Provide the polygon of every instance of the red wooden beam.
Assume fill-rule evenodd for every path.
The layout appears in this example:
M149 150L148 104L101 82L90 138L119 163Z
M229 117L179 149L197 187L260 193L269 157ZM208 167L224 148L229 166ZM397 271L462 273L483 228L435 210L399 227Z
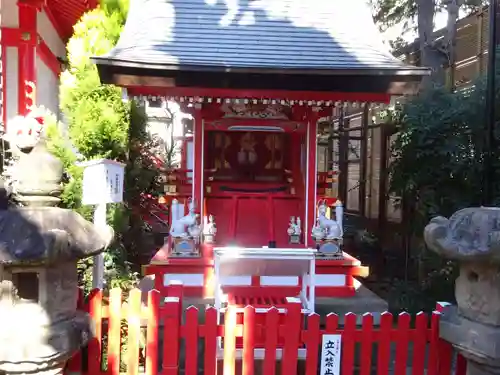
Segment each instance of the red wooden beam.
M390 103L390 95L383 93L355 93L333 92L299 91L273 90L223 89L184 87L173 87L169 88L161 87L153 87L133 86L127 88L129 95L144 95L174 97L200 97L248 99L252 98L259 99L274 99L304 101L356 101L365 102Z
M46 5L47 0L18 0L17 3L18 6L28 6L33 7L39 10L44 6Z
M40 42L37 49L37 54L40 58L45 64L53 73L57 78L61 72L61 65L57 57L50 49L44 41L39 37Z
M35 45L37 38L36 39L37 34L31 31L23 32L23 30L17 28L3 27L1 28L2 34L2 45L12 47L19 47L20 45L27 44Z

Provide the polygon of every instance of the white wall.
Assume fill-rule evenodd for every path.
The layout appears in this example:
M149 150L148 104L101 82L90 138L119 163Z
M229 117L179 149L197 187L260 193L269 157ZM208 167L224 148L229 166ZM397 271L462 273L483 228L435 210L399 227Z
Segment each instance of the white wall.
M36 65L37 83L37 91L36 104L40 106L44 106L59 117L59 82L58 78L41 59L37 57ZM49 48L56 57L64 57L66 54L65 45L61 39L44 11L42 11L37 13L37 29L39 34Z
M17 0L0 0L1 4L1 26L8 27L18 27L18 17Z
M6 81L5 83L7 91L6 92L6 96L4 99L6 103L6 111L7 121L13 117L17 116L18 112L18 51L16 47L6 47L6 66L3 67L6 69Z
M39 57L37 57L36 64L37 83L36 100L36 104L39 106L43 106L49 110L57 116L59 115L59 83L58 79Z
M64 57L66 54L65 45L52 25L52 24L44 11L42 11L37 13L37 26L38 32L49 48L57 57Z

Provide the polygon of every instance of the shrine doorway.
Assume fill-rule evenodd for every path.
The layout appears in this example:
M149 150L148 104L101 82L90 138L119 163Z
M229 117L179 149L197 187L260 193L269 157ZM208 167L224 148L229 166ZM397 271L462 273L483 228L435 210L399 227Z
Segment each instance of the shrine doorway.
M218 242L222 245L232 245L244 247L256 247L269 246L283 247L288 246L287 231L290 216L303 217L303 169L300 164L300 144L303 140L299 134L290 134L279 128L265 127L239 126L224 130L207 131L206 135L204 164L206 173L205 180L205 199L207 211L217 217L218 229Z

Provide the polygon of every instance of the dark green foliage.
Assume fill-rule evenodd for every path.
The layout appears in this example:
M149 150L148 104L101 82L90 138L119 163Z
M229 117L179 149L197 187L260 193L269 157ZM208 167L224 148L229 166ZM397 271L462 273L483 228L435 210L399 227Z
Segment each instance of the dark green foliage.
M418 0L372 0L373 13L375 21L383 31L397 24L402 24L406 30L418 16ZM483 0L464 0L459 2L462 9L469 13L478 10L489 2ZM436 10L444 9L448 1L449 0L438 0L434 2Z
M433 216L442 215L448 217L461 208L480 205L483 194L484 157L486 80L483 76L469 89L456 92L450 92L441 88L434 87L409 100L397 110L389 113L391 119L399 124L399 132L392 146L393 161L390 165L390 192L400 197L404 197L412 209L407 235L411 240L410 271L416 271L418 282L408 289L404 295L411 294L414 305L417 294L424 298L417 303L429 306L433 300L453 299L453 284L456 271L454 264L439 257L423 246L422 234L425 226ZM500 179L500 148L493 149L493 171L495 180ZM500 68L496 75L497 88L496 95L497 108L500 103ZM500 184L495 184L495 200L489 204L497 206L500 202ZM500 111L497 111L496 122L500 122ZM500 142L500 132L496 131L496 140ZM394 291L394 295L401 292Z
M480 204L483 191L482 183L484 154L483 145L485 137L485 78L477 79L474 86L470 89L451 93L441 88L431 88L409 101L402 108L400 130L392 147L393 161L390 166L391 179L390 184L391 192L401 197L407 197L414 205L416 213L414 224L414 233L420 233L431 216L439 215L449 216L458 209ZM494 168L498 178L500 174L499 150L494 149ZM497 88L497 103L500 103L500 92ZM497 197L500 193L500 185L497 185ZM497 113L497 121L500 120L500 113ZM500 78L497 73L497 82ZM497 131L496 138L500 136Z
M383 31L390 27L403 22L405 30L408 26L410 21L415 18L417 11L417 2L414 0L374 0L372 3L374 10L374 18L376 22Z

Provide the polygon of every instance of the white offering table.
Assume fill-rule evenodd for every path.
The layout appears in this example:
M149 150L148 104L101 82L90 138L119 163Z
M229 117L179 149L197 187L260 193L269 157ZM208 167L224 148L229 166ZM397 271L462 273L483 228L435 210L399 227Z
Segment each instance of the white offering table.
M315 258L316 250L310 249L268 248L249 248L227 247L214 248L215 306L218 310L222 312L224 297L222 289L224 285L223 280L231 277L246 276L295 276L302 279L302 288L299 296L305 313L310 313L314 312L315 302Z

